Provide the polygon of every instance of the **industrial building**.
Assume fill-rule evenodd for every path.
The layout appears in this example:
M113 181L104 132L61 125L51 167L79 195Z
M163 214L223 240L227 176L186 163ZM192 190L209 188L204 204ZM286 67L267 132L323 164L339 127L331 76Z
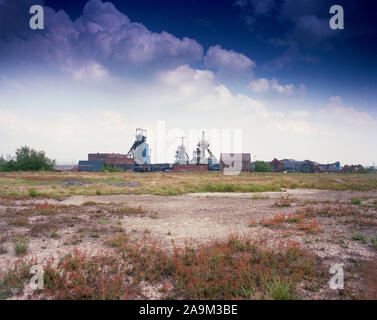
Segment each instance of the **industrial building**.
M202 132L202 136L192 153L191 160L184 144L184 137L180 137L181 142L176 151L174 164L166 163L151 164L150 157L150 150L147 141L147 133L146 129L136 128L135 140L127 154L111 153L92 153L88 154L88 160L80 160L78 166L75 170L82 171L99 171L104 167L109 166L126 171L145 172L163 171L168 172L193 172L222 171L226 168L238 168L244 172L254 171L255 163L251 161L250 153L221 153L219 162L211 150L209 143L205 136L205 131ZM299 161L292 159L285 159L279 160L275 158L269 163L273 172L295 172L320 173L358 172L361 168L354 166L340 170L340 163L321 164L310 160Z
M275 158L270 162L270 166L273 172L294 172L317 173L336 173L340 171L340 162L337 162L329 164L319 164L318 162L314 162L309 160L299 161L292 159L287 159L279 160Z

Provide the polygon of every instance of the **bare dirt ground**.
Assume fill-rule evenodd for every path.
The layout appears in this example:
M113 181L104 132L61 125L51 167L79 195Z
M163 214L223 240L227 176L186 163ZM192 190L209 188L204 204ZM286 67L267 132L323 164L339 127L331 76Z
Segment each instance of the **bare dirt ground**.
M92 252L99 250L112 250L107 243L115 234L124 233L134 242L157 240L168 248L172 248L173 244L179 246L188 241L202 243L214 240L223 240L234 234L244 235L251 239L264 238L271 243L276 243L282 239L296 242L322 259L327 268L336 263L344 264L345 270L346 294L330 290L326 287L303 298L317 299L326 298L375 298L376 282L377 250L374 240L377 236L377 191L335 191L298 189L281 192L247 193L199 193L176 196L141 195L73 196L60 201L40 197L35 199L2 201L0 207L0 230L4 252L0 257L0 274L19 259L15 254L11 240L18 236L26 236L30 239L26 257L33 257L39 262L50 256L58 257L74 248L87 249ZM160 297L156 290L146 285L144 296L152 299ZM139 208L139 212L129 214L121 208ZM28 289L24 294L20 298L28 298ZM352 201L359 198L360 203Z

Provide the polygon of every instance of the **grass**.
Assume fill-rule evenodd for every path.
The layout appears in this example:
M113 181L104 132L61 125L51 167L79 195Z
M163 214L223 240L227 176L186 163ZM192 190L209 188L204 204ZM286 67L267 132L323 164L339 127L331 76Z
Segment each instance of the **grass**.
M351 201L352 204L355 205L361 205L362 202L361 199L357 198L352 198Z
M8 251L5 246L4 243L0 243L0 255L6 254Z
M373 238L370 240L370 242L372 247L377 250L377 237Z
M8 220L8 223L15 226L19 227L23 227L28 226L29 222L27 217L23 216L19 216L19 217L12 218Z
M273 299L276 300L294 300L295 298L294 293L293 295L292 283L288 281L281 280L280 278L276 278L271 281L271 283L267 284L269 296Z
M0 197L16 196L35 197L41 194L54 198L58 198L75 195L145 194L174 195L187 193L210 192L251 192L280 191L284 188L290 189L295 188L305 188L327 190L346 190L365 191L377 189L377 173L359 174L331 174L327 175L317 174L243 173L237 176L225 176L221 173L212 172L204 173L137 173L105 173L71 172L52 173L48 172L12 172L8 173L2 172L0 176ZM65 186L60 184L66 180L77 180L90 183L83 186ZM115 185L122 182L136 182L138 187L124 187Z
M261 200L268 199L269 197L259 193L256 193L252 195L251 199L254 200Z
M361 241L363 243L367 243L367 239L366 238L363 234L359 233L354 233L351 238L352 240L357 241Z
M29 242L26 238L18 237L13 241L13 247L16 255L18 256L26 254L27 250L28 250Z
M38 192L34 189L29 189L28 192L29 196L32 197L37 197L38 196Z
M52 215L56 214L59 210L60 209L60 205L58 204L51 204L47 202L43 202L45 203L35 205L35 211L37 214L44 215Z

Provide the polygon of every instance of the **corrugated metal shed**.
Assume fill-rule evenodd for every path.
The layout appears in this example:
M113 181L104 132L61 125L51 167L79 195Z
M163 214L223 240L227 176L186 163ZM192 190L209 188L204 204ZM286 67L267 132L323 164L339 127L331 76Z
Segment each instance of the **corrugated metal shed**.
M80 160L79 163L78 167L78 171L85 171L94 172L102 170L100 169L106 164L102 161L84 161Z

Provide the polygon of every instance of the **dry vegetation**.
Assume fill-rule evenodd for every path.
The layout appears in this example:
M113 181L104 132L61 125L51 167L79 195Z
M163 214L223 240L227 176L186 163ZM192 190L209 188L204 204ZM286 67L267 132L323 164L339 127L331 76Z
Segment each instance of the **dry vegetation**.
M245 174L238 176L225 176L215 173L202 174L186 173L179 174L161 173L140 174L132 173L1 173L0 179L0 298L5 299L269 299L377 299L377 175ZM330 278L329 267L335 263L343 263L345 270L345 290L330 290L328 283ZM30 267L36 264L44 266L45 289L32 291L28 284ZM333 191L301 190L305 188Z
M278 191L282 189L291 189L302 188L326 190L350 190L365 191L377 189L377 174L294 174L260 173L243 173L238 176L225 176L220 173L211 172L207 173L130 173L55 173L46 172L25 173L0 173L0 197L36 197L40 196L58 198L75 195L98 195L133 194L179 195L180 194L202 192L255 192Z

